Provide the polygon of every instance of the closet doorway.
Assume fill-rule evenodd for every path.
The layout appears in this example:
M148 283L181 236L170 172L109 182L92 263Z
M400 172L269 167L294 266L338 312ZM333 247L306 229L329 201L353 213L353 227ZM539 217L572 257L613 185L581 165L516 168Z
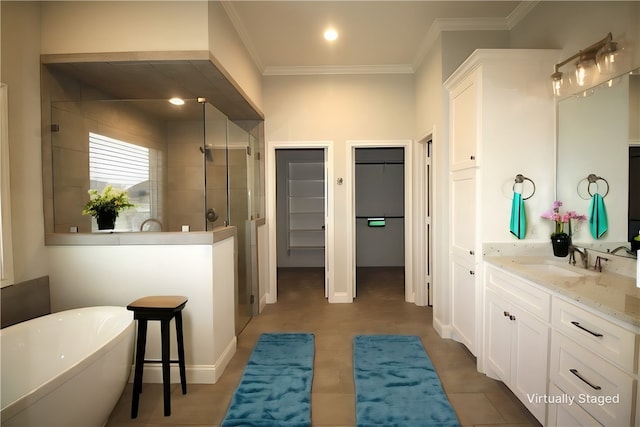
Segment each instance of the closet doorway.
M324 289L318 289L326 297L330 297L331 276L330 272L331 246L332 196L328 191L328 181L331 177L330 172L331 146L329 142L269 142L267 149L267 169L272 171L267 177L267 221L274 225L269 228L269 289L266 296L266 303L276 303L277 296L279 272L287 273L294 269L309 269L309 273L315 277L323 276Z
M411 278L411 224L410 220L411 204L410 165L405 161L411 158L408 153L410 146L407 141L371 144L352 142L351 161L353 170L352 199L353 236L352 249L353 287L352 291L354 299L360 291L375 292L381 291L399 295L409 302L414 302L415 298ZM367 280L373 276L378 280ZM358 288L366 283L366 288Z

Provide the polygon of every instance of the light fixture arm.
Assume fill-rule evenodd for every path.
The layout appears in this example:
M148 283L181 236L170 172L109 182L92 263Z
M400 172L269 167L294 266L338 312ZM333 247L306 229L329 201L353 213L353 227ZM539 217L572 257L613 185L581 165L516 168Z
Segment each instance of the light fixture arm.
M564 66L571 61L577 58L586 59L595 59L596 53L604 46L608 43L612 41L612 34L610 31L605 38L581 50L575 54L570 57L559 63L555 64L554 69L554 74L559 72L560 67Z

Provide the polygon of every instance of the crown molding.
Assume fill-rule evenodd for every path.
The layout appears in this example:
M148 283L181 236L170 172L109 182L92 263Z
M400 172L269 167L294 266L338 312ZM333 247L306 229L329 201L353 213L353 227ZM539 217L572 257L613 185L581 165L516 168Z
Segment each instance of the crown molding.
M412 63L412 68L417 69L440 36L442 32L449 31L509 31L507 19L503 18L436 18L424 37Z
M263 76L292 75L311 75L362 74L413 74L440 36L443 31L510 31L536 7L541 0L529 0L521 1L511 13L505 18L437 18L429 28L418 49L411 64L388 65L352 66L325 66L265 67L259 55L252 42L250 37L231 0L219 1L256 66Z
M232 24L254 63L260 72L264 71L264 66L256 49L252 42L248 32L238 14L232 1L221 0L220 3Z
M516 7L506 18L508 29L511 30L527 16L538 4L542 0L532 0L530 1L521 1Z
M307 66L275 67L266 67L263 72L263 76L282 76L305 75L347 75L370 74L413 74L414 70L409 64L402 64L400 65L364 65L342 66Z

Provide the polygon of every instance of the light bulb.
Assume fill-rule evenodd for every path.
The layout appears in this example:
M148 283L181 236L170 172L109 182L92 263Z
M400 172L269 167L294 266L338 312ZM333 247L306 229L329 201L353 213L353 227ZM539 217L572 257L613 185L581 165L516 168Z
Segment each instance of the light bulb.
M598 52L596 55L596 63L599 70L601 74L612 74L617 71L619 59L620 51L617 46L617 43L610 41L605 44Z
M590 69L591 61L580 59L576 65L575 80L576 78L576 85L580 87L587 87L591 85L593 78L593 74Z
M552 86L553 94L556 96L560 96L562 92L563 84L563 73L559 71L556 71L556 72L552 74Z

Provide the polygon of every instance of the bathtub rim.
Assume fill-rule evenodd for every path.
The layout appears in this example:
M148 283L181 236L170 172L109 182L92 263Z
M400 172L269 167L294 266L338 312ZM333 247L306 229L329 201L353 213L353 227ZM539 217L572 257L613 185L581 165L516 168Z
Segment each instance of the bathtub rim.
M125 339L129 332L133 334L132 336L135 340L135 321L132 314L131 321L117 334L111 339L102 345L98 347L87 357L77 362L43 384L18 398L4 407L0 409L0 420L3 422L9 420L17 415L25 409L34 404L71 379L83 371L90 366L96 361L101 358L103 353L107 353L117 346ZM100 308L115 308L122 309L123 313L127 312L126 307L118 306L91 306L65 310L36 318L38 319L48 316L54 316L66 312L89 311ZM13 326L21 325L26 322L23 322ZM132 359L129 369L132 365Z

